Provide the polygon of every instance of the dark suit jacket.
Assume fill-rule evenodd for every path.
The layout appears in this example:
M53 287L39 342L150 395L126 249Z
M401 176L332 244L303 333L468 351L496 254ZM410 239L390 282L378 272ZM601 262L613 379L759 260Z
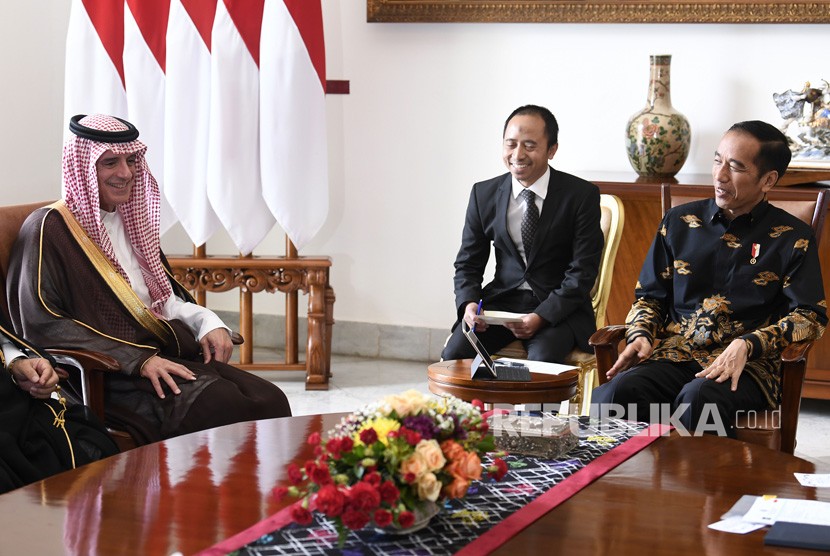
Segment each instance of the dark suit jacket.
M461 247L455 262L455 298L459 322L468 303L483 299L485 308L505 293L513 291L526 280L541 301L535 312L554 326L565 321L570 325L581 347L587 350L587 339L596 329L590 294L597 276L604 240L600 225L599 189L589 182L551 168L549 184L527 267L508 232L507 211L511 188L511 174L507 174L473 185L466 215ZM482 288L483 274L489 258L492 244L495 250L496 266L494 279Z

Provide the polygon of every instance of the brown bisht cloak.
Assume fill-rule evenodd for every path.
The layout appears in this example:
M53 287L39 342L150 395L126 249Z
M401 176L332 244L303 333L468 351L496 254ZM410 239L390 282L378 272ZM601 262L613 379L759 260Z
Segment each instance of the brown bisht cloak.
M7 281L9 308L15 327L32 341L48 347L80 348L104 353L119 361L122 372L109 375L106 382L106 424L128 430L140 444L233 422L291 415L288 402L281 390L269 382L214 360L204 365L200 346L184 323L160 319L148 309L97 246L92 242L64 204L60 201L32 213L23 225L12 253ZM174 377L182 392L175 396L164 383L166 397L160 400L148 379L140 377L141 366L155 354L182 364L196 373L197 380L189 381ZM186 290L170 276L174 292L185 300L193 301Z

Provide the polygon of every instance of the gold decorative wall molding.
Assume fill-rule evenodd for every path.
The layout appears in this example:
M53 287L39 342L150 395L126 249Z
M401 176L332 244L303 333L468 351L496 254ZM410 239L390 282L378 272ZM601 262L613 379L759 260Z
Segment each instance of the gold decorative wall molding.
M564 0L503 0L499 1L443 0L367 0L367 22L504 22L563 23L830 23L830 0L777 2L773 0L762 0L731 2L715 2L711 1L689 2L651 1L628 2L623 0L589 0L583 3Z

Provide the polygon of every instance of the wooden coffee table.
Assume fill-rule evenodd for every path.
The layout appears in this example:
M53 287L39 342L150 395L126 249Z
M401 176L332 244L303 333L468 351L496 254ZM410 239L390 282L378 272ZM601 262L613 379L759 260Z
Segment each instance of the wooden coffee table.
M168 555L178 551L191 556L248 528L293 502L290 498L277 502L271 493L275 486L289 486L288 463L302 464L314 455L306 440L312 431L324 434L339 422L343 414L292 417L234 424L146 445L0 495L0 554L109 556L113 554ZM739 536L708 528L744 494L775 493L778 497L830 501L830 489L802 487L792 473L829 473L830 469L765 447L713 436L685 437L674 434L659 439L552 510L497 549L494 554L585 554L697 556L701 554L813 556L820 552L763 545L764 529Z
M428 384L430 391L436 394L449 394L466 401L477 399L487 404L504 403L508 404L555 403L570 399L576 394L579 375L578 370L567 371L558 375L531 373L532 381L522 382L487 380L474 380L470 378L471 359L448 360L428 365Z

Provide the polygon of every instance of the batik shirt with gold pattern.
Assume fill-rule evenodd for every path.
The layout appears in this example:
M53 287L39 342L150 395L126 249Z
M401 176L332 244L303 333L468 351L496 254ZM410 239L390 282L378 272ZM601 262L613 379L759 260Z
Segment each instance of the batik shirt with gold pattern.
M627 318L627 342L639 336L660 340L650 358L680 362L695 360L705 369L736 337L748 340L751 347L744 372L759 383L771 407L777 405L780 394L780 354L790 342L819 339L827 323L826 304L815 238L810 227L799 219L765 201L760 202L751 212L728 221L712 199L676 206L666 213L644 263L635 292L636 300Z

